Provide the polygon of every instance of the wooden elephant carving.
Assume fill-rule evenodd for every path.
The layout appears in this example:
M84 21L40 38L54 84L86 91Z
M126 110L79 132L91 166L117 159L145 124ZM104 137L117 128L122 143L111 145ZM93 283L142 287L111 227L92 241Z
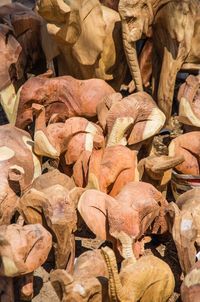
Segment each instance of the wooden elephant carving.
M66 2L62 0L51 1L43 0L38 2L37 7L38 13L47 21L47 32L51 35L52 39L57 45L57 49L53 52L45 51L47 57L47 61L58 55L58 69L59 75L63 75L67 74L80 79L99 78L109 82L115 89L119 89L124 79L127 67L123 51L121 35L121 27L119 14L115 11L105 6L101 5L98 0L75 0ZM46 42L44 37L44 44Z
M33 152L33 142L30 136L26 131L22 130L10 125L4 125L0 127L0 166L1 170L0 199L0 224L9 224L15 212L17 205L18 198L33 181L37 177L41 174L41 168L40 161Z
M185 159L181 163L174 167L172 171L171 184L172 191L175 199L183 193L190 189L195 188L200 185L200 179L199 174L200 168L199 164L200 144L200 131L193 131L180 135L172 140L169 146L169 156L181 156Z
M143 90L143 84L141 75L141 71L139 65L137 52L136 47L136 42L145 37L152 37L152 24L154 16L159 8L164 4L171 0L159 0L161 1L153 0L120 0L119 3L118 10L121 18L122 26L122 33L123 39L124 49L129 67L133 81L138 92Z
M136 42L143 37L152 37L153 43L153 84L154 96L157 101L159 108L163 111L166 116L167 122L171 115L172 105L176 76L180 69L189 70L199 69L200 63L200 54L198 46L200 42L199 37L200 28L199 24L200 12L200 4L198 0L190 1L163 0L159 1L155 0L120 0L119 5L119 12L121 17L122 23L123 40L125 52L132 77L135 82L137 90L142 91L143 87L141 72L139 67L136 49Z
M116 261L114 253L110 248L106 247L101 249L108 267L109 277L109 291L110 301L129 302L143 301L144 302L167 302L172 295L174 290L175 282L173 274L169 266L165 262L158 258L154 256L143 256L136 261L134 261L131 257L123 261L120 273L118 274Z
M41 176L36 179L31 189L24 194L19 201L18 210L27 224L39 223L44 225L52 234L55 254L55 263L57 268L67 268L68 272L72 270L75 256L75 243L73 234L76 229L77 218L75 205L73 201L70 197L70 192L68 188L71 187L71 180L68 176L64 175L57 171L52 171ZM65 181L62 185L62 183L65 177Z
M0 16L0 59L1 63L0 68L0 101L9 121L10 122L14 123L16 118L16 109L19 99L16 93L20 86L27 78L27 73L38 73L37 68L40 63L40 71L44 71L46 67L45 59L41 44L41 37L40 33L41 31L42 19L32 10L25 6L18 3L12 3L2 6L1 5Z
M191 131L193 132L186 133L179 136L172 140L169 146L169 155L171 156L180 155L184 156L184 160L181 164L177 165L175 169L178 173L182 174L186 174L198 176L199 174L200 169L199 162L198 158L200 154L200 131Z
M100 148L104 146L104 137L101 128L97 125L91 122L84 118L80 117L73 117L68 119L63 123L51 123L46 128L45 118L45 114L44 107L37 105L33 105L33 109L37 111L37 116L35 126L34 140L35 144L34 146L34 150L38 155L47 156L51 158L58 158L61 154L65 157L65 161L68 166L76 162L83 151L91 151L95 148Z
M200 261L196 262L187 274L181 286L181 300L184 302L197 302L199 301L200 283Z
M16 224L12 224L8 226L0 226L0 257L1 261L0 270L0 276L6 277L25 276L25 282L22 286L21 291L21 297L30 299L33 293L33 271L43 264L46 260L50 251L52 244L52 238L49 232L39 224L30 225L22 226Z
M75 264L73 275L68 274L65 270L56 270L50 273L50 278L51 282L57 294L61 301L70 302L89 301L93 302L100 301L109 302L108 293L108 273L106 264L100 250L94 250L92 251L88 251L82 254L77 260Z
M50 71L42 75L30 79L23 85L19 94L19 105L17 109L16 126L20 128L25 129L33 120L33 111L32 104L36 103L45 106L45 116L47 123L53 114L58 114L58 121L62 120L66 120L66 118L77 116L81 116L91 118L96 116L96 107L105 97L115 92L113 88L104 81L99 79L92 79L81 81L70 76L66 76L54 78L50 78L52 74Z
M167 224L165 218L164 211L167 205L167 201L163 198L162 194L155 189L152 185L141 182L130 182L125 185L119 194L114 198L102 192L93 189L84 191L79 199L78 204L78 210L89 229L95 234L98 239L104 240L108 239L118 246L120 252L125 259L129 255L133 255L133 252L140 254L142 247L140 241L144 234L151 233L164 233L167 229Z
M199 236L200 232L200 219L199 221L200 212L199 197L200 189L196 188L188 191L183 194L176 200L176 204L171 202L168 209L172 228L172 233L174 241L175 242L181 267L184 273L188 272L194 264L196 260L196 256L199 250L200 246Z
M139 176L137 168L137 153L127 148L128 147L117 145L119 146L106 147L108 148L97 150L93 150L92 152L86 151L82 152L81 156L74 165L73 170L73 178L77 186L81 187L85 187L89 189L97 189L110 195L111 196L116 196L120 192L124 185L131 181L139 181Z
M113 94L105 99L102 103L98 104L97 109L98 119L103 129L107 129L107 146L112 146L117 144L128 145L135 145L142 142L147 139L158 133L163 126L165 122L165 117L161 110L157 106L153 100L151 96L144 92L140 92L129 95L128 97L122 98L119 93Z
M200 94L200 77L199 75L197 76L192 75L188 76L184 84L182 84L180 88L178 93L179 107L179 114L178 118L181 123L197 127L200 127L200 114L199 110Z
M142 181L150 183L160 191L163 192L167 190L167 185L168 183L171 179L171 169L174 168L183 162L184 162L184 156L182 155L177 155L171 156L161 155L159 156L155 155L151 155L139 161L138 168L139 174Z
M171 115L175 84L176 77L179 70L199 70L200 66L200 52L199 48L200 40L200 3L198 0L188 1L190 0L182 1L176 1L174 0L167 3L160 8L155 17L153 23L153 38L154 42L155 56L158 60L157 62L153 59L153 70L155 86L155 94L159 108L165 113L167 119L168 121Z

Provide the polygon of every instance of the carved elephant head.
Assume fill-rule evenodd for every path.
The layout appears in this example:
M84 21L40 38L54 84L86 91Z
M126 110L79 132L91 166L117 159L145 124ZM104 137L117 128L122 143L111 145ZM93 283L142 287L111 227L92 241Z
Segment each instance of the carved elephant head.
M52 245L52 238L50 233L44 228L39 224L30 225L22 226L16 224L12 224L8 226L0 226L0 258L1 262L0 267L0 275L7 277L23 276L22 279L23 279L20 290L21 298L24 298L29 300L32 296L33 292L33 277L32 273L46 261Z
M143 37L143 35L147 37L151 36L151 26L153 19L153 15L152 0L119 0L119 6L118 10L122 21L122 29L124 48L128 63L129 67L132 77L135 82L136 87L139 92L143 90L142 80L138 60L136 48L136 42Z
M200 288L200 261L196 262L187 274L181 286L181 300L184 302L198 302L199 298Z
M38 11L41 16L48 22L48 29L49 33L54 34L56 39L64 44L66 43L72 46L72 51L77 59L81 64L88 65L93 65L95 62L98 56L103 50L103 43L105 36L105 24L103 20L102 15L101 7L96 0L88 1L82 1L78 0L72 1L42 1L40 0L38 4ZM87 42L84 40L90 27L90 30L95 23L96 25L96 30L95 32L91 30L89 36L87 36ZM90 57L88 60L88 47L89 45ZM57 26L52 22L56 22Z
M180 135L171 141L169 148L169 156L181 156L185 159L181 163L174 167L172 171L171 185L173 193L175 199L183 193L190 189L198 187L200 182L199 172L200 170L199 162L200 148L200 131L192 131L187 133Z
M185 0L187 1L170 1L161 7L155 16L153 24L153 32L154 50L156 53L153 62L154 94L156 97L159 108L163 111L166 116L167 121L169 120L172 112L172 107L177 74L180 70L184 70L188 71L193 70L199 70L200 62L200 56L199 45L200 41L199 37L200 27L199 23L200 3L198 0L191 1ZM183 102L183 109L187 107L187 113L193 120L191 109L187 102Z
M58 59L58 67L60 75L68 73L70 75L80 79L99 78L112 82L114 86L119 88L124 78L126 70L126 64L122 47L119 41L121 38L121 27L119 14L113 10L101 5L98 0L71 0L67 1L59 0L54 1L40 0L37 6L38 12L47 22L47 31L56 43L57 47L57 52L48 54L49 48L46 52L47 56L51 59L59 54ZM121 80L119 77L119 70L121 70L120 74ZM46 40L44 37L44 45Z
M189 76L188 76L184 84L182 84L180 88L178 93L179 107L179 120L181 123L197 127L200 127L200 114L199 110L200 94L200 75L197 76L191 75Z
M0 16L0 46L1 50L0 57L1 64L0 69L0 101L9 121L14 124L16 117L16 110L19 100L16 92L20 85L24 82L28 72L31 73L37 73L36 68L39 64L44 71L46 69L45 58L42 50L40 32L41 31L42 19L32 10L19 3L10 3L12 4L5 5L1 7Z
M81 155L75 164L73 168L73 177L76 185L80 187L93 188L97 189L110 195L111 196L116 196L121 190L125 184L131 181L139 181L139 176L137 168L137 155L136 151L133 151L124 146L117 145L119 146L106 147L105 149L95 150L91 152L85 151Z
M147 231L150 227L151 233L164 232L168 229L164 215L164 210L167 204L166 200L162 196L162 194L155 189L152 185L141 182L130 182L125 185L119 194L114 198L106 194L96 190L86 190L81 196L78 203L78 209L83 219L89 228L96 236L102 240L111 239L116 242L120 251L125 258L129 255L133 255L132 245L133 243L133 248L137 248L138 242L137 242ZM152 222L154 222L152 227L151 228Z
M184 273L188 272L194 264L198 256L198 252L200 248L200 242L199 238L200 230L200 225L199 221L200 214L199 197L200 189L196 188L188 191L183 194L176 200L176 204L171 202L168 208L169 217L169 221L172 231L172 235L177 249L179 261L182 269Z
M51 78L52 74L49 70L49 72L28 80L22 87L19 93L19 105L16 109L17 111L16 126L20 128L24 129L33 122L33 110L32 106L34 103L45 107L45 121L48 122L53 114L57 116L57 120L60 121L66 120L66 118L77 116L81 116L89 118L96 116L96 107L103 99L114 92L114 89L104 81L100 79L78 80L70 76Z
M27 224L36 223L42 223L52 234L54 245L56 268L66 268L67 264L70 271L74 261L74 237L73 233L76 229L76 224L77 220L74 200L71 196L69 192L71 190L75 187L73 180L71 178L55 169L47 173L41 175L34 180L30 190L26 191L19 201L18 210Z
M179 136L172 140L169 146L169 155L172 156L182 155L184 157L184 161L175 167L175 171L181 174L193 175L198 176L200 171L199 160L198 160L200 153L200 132L198 131L191 131L193 132L186 133Z
M69 272L72 269L75 256L75 245L73 232L76 230L76 225L77 219L75 206L74 201L70 199L70 195L68 190L66 187L67 183L66 182L65 187L59 184L59 180L57 177L57 183L54 179L55 184L51 186L39 190L32 188L23 195L19 202L18 211L20 212L26 223L30 224L34 223L38 223L42 224L49 229L52 234L53 238L55 255L55 262L57 268L67 268ZM50 172L52 176L56 176L55 173ZM48 176L48 172L46 175ZM43 177L45 177L45 173Z
M52 238L50 234L42 225L38 224L22 226L16 224L12 224L7 226L0 226L0 256L1 258L0 275L11 277L17 276L25 274L32 272L46 261L48 255L51 248L52 242Z
M56 39L64 44L66 43L72 46L72 51L77 59L81 64L88 65L93 65L95 62L98 56L103 50L103 42L105 38L105 24L103 20L102 15L101 7L96 0L88 1L82 1L78 0L72 1L70 0L66 2L64 1L44 1L40 0L38 4L38 13L48 22L52 22L47 25L50 33L55 35ZM85 46L85 39L86 35L88 44ZM89 28L90 29L89 35L87 36ZM56 22L57 26L53 22ZM87 55L89 50L89 56ZM96 24L96 26L92 25Z
M164 155L156 156L158 155L151 155L139 161L138 168L139 174L142 181L150 183L160 191L163 192L161 193L166 192L168 183L171 179L172 169L173 168L180 164L184 161L184 159L183 155L168 156Z
M128 97L122 98L119 93L113 94L107 97L104 101L97 106L97 111L98 117L100 124L103 128L107 130L107 146L113 146L118 144L125 145L135 145L142 142L147 139L151 137L160 131L163 126L165 122L165 117L161 110L157 106L150 95L145 92L139 92L129 95Z
M1 171L0 198L0 224L9 224L15 211L17 204L18 198L25 189L30 186L34 179L41 174L41 166L39 160L33 152L33 142L29 134L25 131L17 128L8 124L0 127L0 167Z
M37 111L37 115L35 126L34 141L35 143L34 148L35 152L39 155L46 156L53 158L58 159L60 155L64 156L65 160L64 166L74 164L80 157L82 152L87 151L92 152L93 148L100 148L104 146L104 137L101 128L97 125L91 122L84 118L80 117L75 117L67 119L64 123L55 123L49 124L46 128L45 118L45 114L44 107L36 104L34 107Z
M91 251L88 251L82 254L77 260L75 264L73 275L68 274L65 270L57 270L53 271L50 275L50 279L53 286L57 294L61 301L70 302L72 301L77 302L88 302L86 301L96 302L101 301L108 302L108 286L107 282L108 274L106 265L104 260L99 250L95 250Z
M161 301L165 302L169 301L170 296L173 294L175 283L174 277L169 265L162 260L156 257L151 255L147 256L142 256L139 260L135 261L130 257L123 261L121 268L120 273L118 273L116 260L114 252L109 247L105 247L101 249L105 259L108 268L109 278L109 295L110 301L129 302L142 301L146 302L151 301L157 302Z

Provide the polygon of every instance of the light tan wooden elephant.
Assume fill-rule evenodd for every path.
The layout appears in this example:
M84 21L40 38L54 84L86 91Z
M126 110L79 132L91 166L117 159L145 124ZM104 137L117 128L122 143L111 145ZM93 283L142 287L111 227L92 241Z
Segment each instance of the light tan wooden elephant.
M43 35L43 44L48 63L57 55L58 69L59 75L67 74L79 79L99 78L108 81L114 88L118 89L123 82L127 67L122 45L121 30L121 26L119 14L115 11L105 6L101 5L98 0L69 0L65 1L61 0L39 0L37 7L38 12L47 22L46 28L52 39L55 45L49 45L47 42L47 35Z
M171 114L176 76L180 69L187 70L200 69L200 53L199 49L200 39L200 4L199 0L186 0L182 1L172 0L120 0L119 5L119 11L122 21L123 42L126 55L131 74L136 86L137 90L142 91L143 85L137 57L136 46L136 42L143 37L152 37L153 41L153 51L154 51L152 63L153 67L153 87L155 99L158 103L159 108L165 113L167 122Z
M170 268L167 263L160 259L152 255L144 256L136 261L131 257L129 257L123 261L120 273L118 275L116 261L114 253L110 248L106 247L101 249L102 253L104 257L108 268L109 278L109 293L111 302L117 301L122 302L164 302L169 301L170 296L173 294L174 286L174 277Z

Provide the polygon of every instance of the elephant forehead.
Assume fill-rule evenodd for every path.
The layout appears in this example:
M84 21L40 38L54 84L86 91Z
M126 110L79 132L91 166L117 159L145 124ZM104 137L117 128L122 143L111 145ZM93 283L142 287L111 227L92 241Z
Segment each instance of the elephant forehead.
M11 159L13 156L14 158L15 152L15 151L10 148L9 148L5 146L1 146L0 149L0 162L3 161L5 161Z
M113 207L113 209L112 210L108 212L108 216L110 231L111 234L115 232L116 231L123 231L127 234L131 235L132 236L137 236L139 232L139 217L138 213L129 207Z
M4 234L4 238L7 239L10 244L10 247L14 253L15 259L18 259L20 262L23 258L23 256L26 248L27 242L25 234L21 226L13 224L14 225L11 225L7 226L6 231Z

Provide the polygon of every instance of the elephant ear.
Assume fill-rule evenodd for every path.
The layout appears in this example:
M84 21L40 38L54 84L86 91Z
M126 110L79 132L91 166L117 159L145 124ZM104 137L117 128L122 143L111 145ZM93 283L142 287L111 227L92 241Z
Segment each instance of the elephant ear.
M26 223L31 224L39 223L42 224L43 222L43 218L42 217L44 208L51 207L48 200L43 192L41 192L33 188L30 189L30 190L25 193L22 197L19 202L18 210L24 219Z
M106 240L107 226L107 208L108 202L111 204L116 204L116 200L110 196L102 192L92 189L85 191L81 196L79 200L77 208L81 216L90 230L96 235L97 239L104 240Z
M73 54L78 61L80 63L84 65L93 65L97 59L99 55L103 50L103 46L104 40L106 36L105 29L106 29L106 25L103 19L103 15L102 11L101 6L98 0L81 0L75 2L81 2L78 7L80 7L79 11L80 19L81 33L77 41L74 45L72 49ZM74 22L74 26L78 26ZM70 25L73 26L73 24Z

